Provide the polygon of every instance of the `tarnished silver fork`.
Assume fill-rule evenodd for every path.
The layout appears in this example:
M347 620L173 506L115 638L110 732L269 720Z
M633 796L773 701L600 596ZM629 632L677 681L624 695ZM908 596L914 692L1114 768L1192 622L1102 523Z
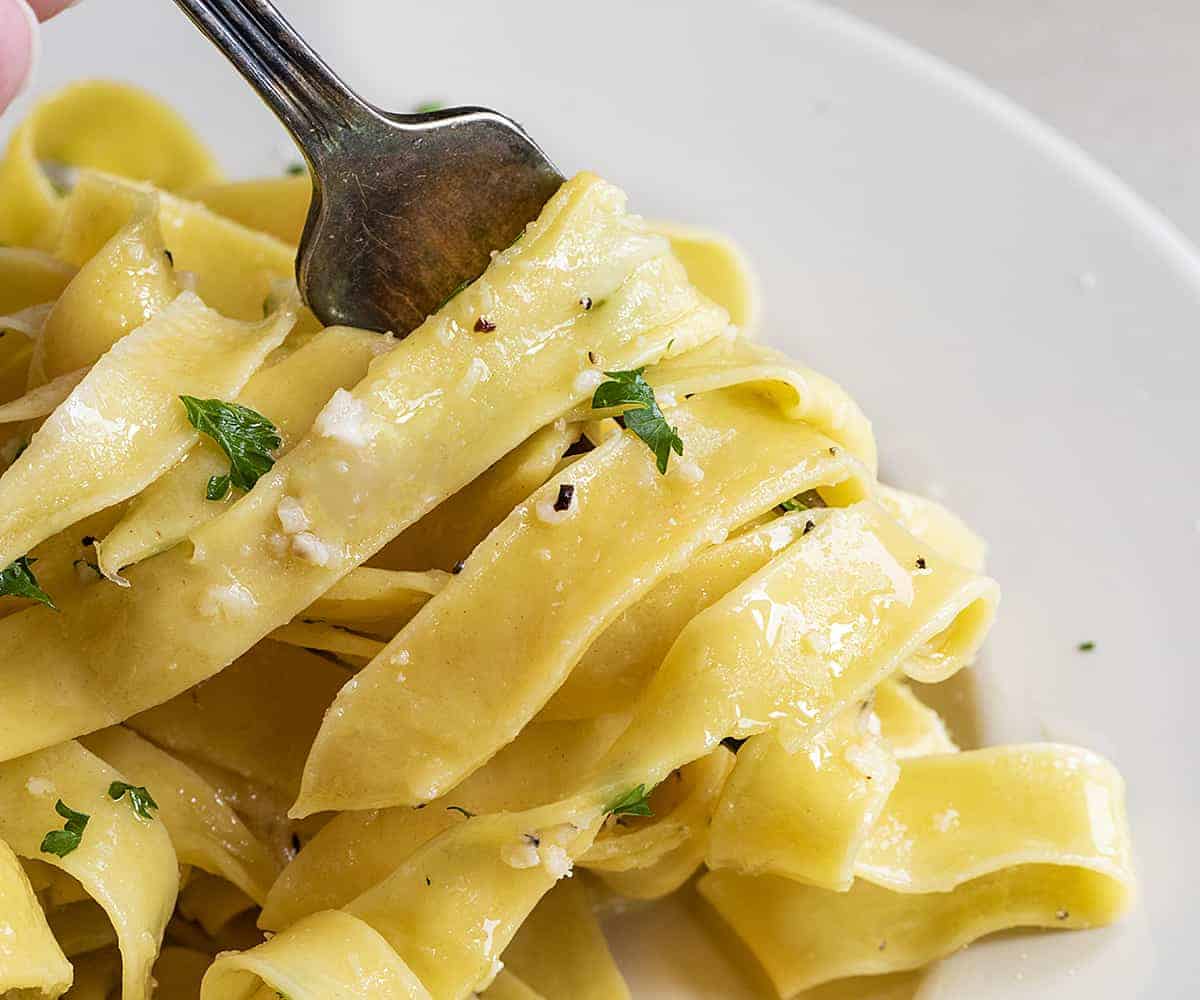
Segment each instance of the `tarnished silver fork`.
M302 151L313 179L313 197L296 262L297 280L304 299L321 321L407 334L465 283L483 273L491 251L509 245L561 184L562 176L518 123L488 108L464 107L422 114L390 114L361 99L328 67L268 0L175 0L198 27L214 42L282 121Z

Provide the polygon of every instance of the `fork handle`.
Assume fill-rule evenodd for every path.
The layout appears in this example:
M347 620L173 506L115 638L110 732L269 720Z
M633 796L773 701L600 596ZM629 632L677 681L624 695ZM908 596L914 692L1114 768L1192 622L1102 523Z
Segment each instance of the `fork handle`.
M312 163L339 146L339 134L377 115L375 109L361 99L335 74L295 30L269 0L175 0L197 27L217 46L274 111Z

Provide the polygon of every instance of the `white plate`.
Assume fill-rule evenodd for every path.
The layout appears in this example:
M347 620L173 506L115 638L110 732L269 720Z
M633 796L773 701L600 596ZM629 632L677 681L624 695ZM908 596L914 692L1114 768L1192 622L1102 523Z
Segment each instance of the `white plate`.
M282 5L347 77L378 102L401 110L427 98L494 105L519 117L566 170L590 166L627 188L640 212L724 228L746 245L764 277L769 338L845 382L876 421L887 476L944 498L991 539L992 569L1006 590L1001 618L977 677L988 740L1077 740L1110 755L1126 774L1144 889L1137 912L1117 929L1079 934L1013 935L987 941L937 966L920 989L920 997L1156 998L1196 996L1200 741L1195 720L1200 549L1199 402L1200 261L1167 224L1086 157L1016 108L927 56L825 8L743 0L614 0L581 6L550 0L416 4L377 0L293 0ZM38 92L88 73L132 78L178 103L239 172L278 168L293 156L267 113L166 0L136 4L94 1L70 12L48 30ZM639 996L737 996L742 988L721 956L696 954L697 924L671 928L652 910L628 921L615 940ZM1090 655L1075 651L1083 639L1098 644Z

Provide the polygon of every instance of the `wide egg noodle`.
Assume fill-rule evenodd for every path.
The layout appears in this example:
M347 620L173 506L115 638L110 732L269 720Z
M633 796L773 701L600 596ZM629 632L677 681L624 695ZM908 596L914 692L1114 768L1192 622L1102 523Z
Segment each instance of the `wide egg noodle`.
M150 971L168 919L175 904L178 879L178 866L167 830L161 822L137 817L127 798L116 802L108 794L110 783L127 778L73 741L0 764L0 836L18 856L42 860L74 876L108 915L121 945L123 1000L150 1000ZM56 800L90 817L78 847L61 858L39 851L46 832L63 828L63 819L55 811Z
M231 882L206 872L199 872L192 875L180 892L177 909L180 916L201 926L210 937L216 937L237 917L254 909L257 902Z
M757 329L761 310L761 298L758 280L744 252L725 235L701 228L663 222L653 222L652 228L669 239L673 252L685 267L689 279L701 292L726 309L732 322L742 330L751 333Z
M89 898L56 906L47 905L47 919L55 939L66 955L73 960L79 955L91 953L117 944L116 932L104 909Z
M610 716L593 719L530 724L516 739L444 797L419 808L407 807L340 813L293 860L273 886L261 919L262 927L277 931L312 913L343 906L390 875L418 847L476 813L523 810L570 795L600 761L629 720L625 716Z
M299 243L306 221L311 200L312 186L308 172L305 168L302 173L247 180L218 182L199 186L187 192L189 198L203 204L212 211L250 229L268 234L283 242L294 246Z
M89 735L80 741L86 748L140 785L148 788L158 804L157 815L169 833L179 862L222 877L235 885L261 905L280 868L267 846L260 842L207 782L191 769L131 730L118 726Z
M183 292L155 318L117 343L91 370L34 435L27 449L0 479L0 565L6 566L40 542L82 518L135 494L168 469L196 443L199 434L187 420L179 395L226 398L234 395L293 326L295 310L288 305L254 325L226 318L206 307L193 293Z
M0 406L0 424L4 424L38 419L48 415L69 397L71 393L87 374L88 368L81 368L57 377L30 390L20 397Z
M696 398L672 412L690 459L705 471L698 483L678 474L658 475L646 446L630 433L614 439L583 457L514 510L477 550L465 569L340 693L313 746L295 815L331 808L360 809L424 801L453 786L516 735L558 687L595 636L657 581L681 568L708 543L793 494L819 486L854 486L858 465L821 434L780 414L775 406L742 388ZM563 482L574 486L573 501L562 523L547 523L538 512L552 505ZM767 480L746 458L750 449L773 457L775 476ZM477 625L468 631L450 628L470 610ZM600 561L604 551L622 552L621 559ZM468 729L453 724L460 718L473 719Z
M51 931L29 881L16 856L4 841L0 840L0 961L0 995L55 998L63 994L72 981L72 969Z
M531 989L545 997L570 997L576 1000L629 1000L630 993L613 958L593 910L592 890L582 877L559 881L535 907L503 954L503 965Z
M442 590L451 577L443 570L420 572L388 570L362 565L340 580L302 613L301 619L329 622L371 635L390 638L409 622L431 597Z
M178 190L216 181L220 175L213 158L184 121L161 101L134 87L109 81L85 81L66 87L39 102L15 130L0 165L0 242L21 246L52 246L63 210L63 197L42 165L46 162L69 168L96 168L145 181L167 190Z
M322 331L279 362L254 373L237 397L238 403L266 416L277 429L284 444L275 454L285 454L308 430L322 407L338 388L351 388L366 375L371 360L394 346L394 339L376 333L344 327L332 327ZM213 443L203 441L184 459L136 496L123 518L104 538L97 551L100 570L112 578L119 570L172 547L201 525L213 519L224 509L206 498L205 485L211 476L227 473L228 457Z
M28 307L55 301L75 274L77 268L45 251L13 246L0 246L0 315L15 313Z
M587 395L575 381L593 349L621 367L633 367L703 342L723 328L723 312L699 299L662 243L624 213L624 195L590 175L582 175L561 188L521 241L497 256L483 278L377 362L353 392L334 396L325 433L311 432L262 479L251 493L194 533L188 543L136 566L127 573L132 591L95 587L55 616L25 612L0 621L1 641L28 652L0 676L0 758L106 726L159 703L224 667L273 628L283 625L396 534ZM270 539L280 531L276 508L286 495L303 509L327 559L315 561L279 552ZM18 707L35 702L48 683L63 695L52 718L32 719ZM486 302L498 329L483 339L467 331ZM461 383L476 360L487 366L491 376L471 387L469 407ZM604 309L583 311L578 300L586 289L609 294ZM578 262L564 275L561 260Z

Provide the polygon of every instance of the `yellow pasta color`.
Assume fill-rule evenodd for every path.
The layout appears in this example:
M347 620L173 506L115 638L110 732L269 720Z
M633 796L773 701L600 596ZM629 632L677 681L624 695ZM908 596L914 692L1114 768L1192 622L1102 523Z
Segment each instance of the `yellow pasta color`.
M173 465L197 440L198 434L187 419L179 395L226 398L235 395L267 355L284 338L295 320L294 307L285 307L266 320L251 325L225 318L205 307L195 295L185 292L151 321L123 339L102 358L34 435L28 448L0 479L0 565L7 565L52 534L139 491Z
M339 627L319 622L295 621L274 630L268 635L272 640L304 648L329 652L348 659L351 663L364 664L370 661L384 649L386 642Z
M294 288L294 247L216 215L200 205L145 185L103 174L85 172L68 197L55 254L70 263L83 264L101 252L104 245L141 213L148 202L156 207L155 222L176 281L198 293L208 305L227 316L249 322L263 317L279 296L279 289ZM301 342L321 327L307 309L300 309L292 342ZM128 284L136 275L124 277L120 283Z
M202 185L187 192L188 197L203 204L209 209L250 229L267 233L289 245L298 245L307 217L312 189L306 168L301 174Z
M304 919L287 932L247 952L227 953L218 957L204 977L201 996L205 1000L249 1000L282 994L292 1000L428 1000L430 995L382 936L362 920L341 911L325 911Z
M1088 750L1055 744L997 746L960 753L914 758L901 762L901 776L884 811L856 860L857 876L898 892L945 893L966 881L1017 865L1052 864L1086 867L1121 883L1131 882L1130 848L1122 779L1110 763Z
M74 981L72 987L65 996L65 1000L109 1000L121 985L121 957L117 948L108 948L79 956L73 961L74 971Z
M854 878L856 859L899 778L899 768L883 743L860 723L860 707L852 704L826 731L792 754L770 734L754 737L740 748L735 766L713 816L707 862L710 868L730 868L747 873L771 873L836 891L848 890Z
M392 338L372 332L343 327L327 328L282 360L252 375L237 398L237 402L266 416L277 428L283 443L277 454L286 453L310 428L319 411L338 388L350 388L365 376L371 360L395 346ZM202 440L184 459L136 496L123 518L99 545L99 566L110 577L125 567L174 546L196 528L217 516L225 505L206 499L205 487L210 477L228 472L229 460L214 442Z
M744 252L731 240L722 234L698 227L655 221L651 228L670 239L673 252L684 265L690 281L704 294L726 309L733 323L748 332L757 329L761 308L759 282Z
M542 803L564 798L579 788L627 723L627 717L615 716L586 720L532 724L477 771L442 798L420 808L403 807L339 814L304 848L273 885L261 919L262 926L276 931L319 909L340 907L385 879L420 845L465 819L465 814L528 809Z
M178 190L217 180L220 173L211 156L179 116L159 100L132 86L104 81L83 81L62 89L39 102L12 135L0 167L0 243L50 246L62 211L63 199L43 169L44 161L68 167L94 168L152 183L167 190Z
M161 821L138 818L127 800L113 801L107 793L111 782L126 778L74 741L0 764L0 837L20 856L42 860L74 876L109 916L121 946L123 1000L148 1000L150 970L177 896L178 866L167 831ZM46 832L63 828L63 819L55 811L56 800L90 817L78 848L61 858L39 851Z
M46 416L65 400L86 375L89 369L82 368L60 376L27 392L20 397L0 406L0 423L8 423L32 420Z
M986 544L960 517L941 504L924 497L878 483L874 495L877 502L916 537L929 544L942 556L950 559L976 572L983 572L986 558Z
M402 570L435 569L450 571L462 560L523 500L550 477L563 453L579 433L578 427L565 421L555 421L538 431L474 480L440 504L384 547L371 561L371 565Z
M86 736L81 741L86 748L129 778L132 783L148 788L158 805L157 815L169 833L179 862L219 876L234 884L258 903L262 903L280 868L266 846L259 841L210 785L191 769L131 730L118 726Z
M835 893L771 875L749 876L730 871L713 871L699 881L699 890L760 961L782 998L830 980L915 968L945 956L986 934L1013 927L1081 928L1110 923L1124 910L1129 897L1126 883L1091 869L1064 865L1017 865L968 882L947 893L897 894L864 881L857 881L848 893Z
M395 571L361 566L339 581L305 610L301 619L326 621L348 626L370 634L391 637L403 627L432 596L444 588L450 577L442 570L422 572Z
M489 1000L544 1000L541 994L534 990L507 969L502 969L490 985L478 995Z
M721 746L712 752L674 771L650 793L649 801L652 817L628 815L610 817L590 849L578 859L579 866L595 871L627 871L649 867L680 845L703 834L707 828L724 785L734 767L734 755Z
M464 570L340 693L313 746L294 813L299 816L330 808L359 809L429 800L454 785L515 736L561 684L570 669L601 630L660 579L683 568L693 555L749 518L801 490L855 480L858 464L818 433L781 415L774 405L744 390L732 389L696 398L673 412L690 460L705 470L698 483L680 473L659 475L647 446L628 433L589 453L515 509L476 551ZM574 486L574 500L561 524L545 517L564 481ZM757 450L772 456L773 475L767 478L746 456ZM447 724L451 718L471 718L470 728ZM454 629L470 612L475 628ZM601 560L605 552L621 552L621 559Z
M161 997L173 1000L199 1000L201 980L211 961L211 956L203 952L178 946L163 947L153 973Z
M297 793L305 756L324 712L342 684L349 679L349 671L321 657L286 645L265 641L252 648L226 670L169 701L129 719L126 725L170 752L191 759L199 758L278 792L290 802Z
M542 719L588 718L600 713L627 710L665 657L675 639L692 618L767 564L772 557L802 535L809 520L803 512L794 512L769 521L698 553L683 570L666 578L621 615L595 640L538 716Z
M923 704L901 678L893 677L882 682L875 691L870 705L878 719L889 749L899 759L935 754L951 753L957 750L943 721L934 710Z
M31 306L55 301L76 273L76 268L46 252L22 247L0 246L0 315L13 313Z
M68 957L73 959L78 955L100 950L117 944L117 936L112 924L103 908L89 898L47 910L47 919L55 939Z
M202 872L192 876L180 892L177 910L181 916L200 925L209 936L215 936L237 916L255 908L255 901L235 885L218 876Z
M130 202L127 218L92 255L87 258L53 305L37 340L31 365L30 384L34 386L92 365L120 339L151 320L179 294L180 287L168 258L157 218L158 195L146 192Z
M273 628L285 624L391 538L588 394L575 380L592 348L623 369L658 360L671 342L682 351L703 342L724 327L724 312L698 298L661 239L646 234L640 222L624 213L624 195L595 178L583 174L560 189L522 240L496 257L483 277L378 361L352 393L335 394L323 422L275 465L250 494L192 534L190 542L129 570L130 593L95 586L57 617L27 612L0 620L0 641L30 651L0 677L0 757L10 756L121 720L167 699L226 666ZM321 546L314 559L280 554L269 538L278 533L277 507L286 495L302 507ZM52 718L25 719L17 709L49 684L62 694ZM483 307L498 325L485 339L468 330ZM488 366L489 377L470 387L471 406L461 406L475 361ZM578 298L588 290L609 300L600 310L583 311Z
M504 952L504 965L534 991L549 998L573 998L577 1000L628 1000L630 993L615 963L592 909L591 890L583 878L577 877L560 881L538 903Z
M50 929L29 881L17 858L4 841L0 840L0 928L0 995L9 995L12 990L18 996L57 998L67 989L72 979L72 969Z
M873 688L921 648L936 641L948 657L968 658L981 643L992 616L997 596L995 584L947 561L930 559L923 569L916 565L920 544L870 501L849 508L810 511L815 527L748 580L698 616L684 629L640 700L632 724L611 752L610 773L638 781L659 781L673 767L703 755L725 736L748 737L772 727L788 749L803 746L847 705L865 699Z

